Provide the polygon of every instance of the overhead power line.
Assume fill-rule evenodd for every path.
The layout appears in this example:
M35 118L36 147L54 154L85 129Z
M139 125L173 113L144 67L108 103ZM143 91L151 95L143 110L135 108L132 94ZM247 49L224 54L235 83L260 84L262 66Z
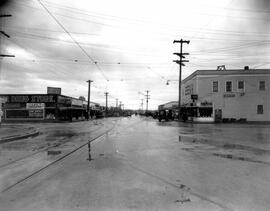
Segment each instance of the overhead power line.
M123 20L135 22L148 23L154 23L154 21L142 19L133 19L126 17L121 17L110 15L98 13L95 13L80 9L73 7L68 6L61 4L57 4L52 2L46 1L44 1L49 7L56 8L63 10L66 10L70 12L83 15L87 15L95 17L99 17L106 18L110 20L114 19L119 20ZM227 18L244 19L259 20L263 20L265 19L255 16L240 16L226 15ZM195 14L206 16L212 16L219 17L219 16L223 17L224 16L217 13L204 13L199 11ZM95 15L93 15L89 14L91 13Z
M123 23L126 22L126 23L145 24L157 25L164 28L169 29L167 28L177 29L181 29L181 31L191 31L198 32L198 28L186 27L180 27L176 25L167 24L163 23L157 23L153 21L149 20L131 19L132 18L114 16L106 14L97 13L84 10L81 10L77 8L72 7L68 7L70 9L64 9L67 7L65 6L64 5L60 7L58 5L58 9L65 10L69 11L71 13L93 17L97 19L99 19L111 21L119 23ZM77 16L72 16L55 12L52 13L56 15L64 17L69 18L73 20L85 21L86 22L107 26L115 27L118 25L112 24L104 23L104 21L100 22L101 21L95 21L88 19L84 18L80 18ZM229 35L241 35L244 33L240 31L223 30L219 29L214 29L200 28L199 32L200 31L202 31L213 34L223 34L225 33ZM250 32L251 34L259 36L265 36L269 35L267 33L257 32ZM24 4L20 2L19 4L36 10L39 10L39 8ZM232 18L241 18L255 20L257 19L253 17L244 17L232 16ZM224 16L217 14L203 14L209 16L209 15L216 16L224 17ZM50 3L45 3L50 7L56 7L51 5L56 3L48 2ZM264 18L258 20L266 21ZM249 34L245 33L245 36ZM83 12L78 12L78 11L82 11Z
M82 51L96 66L98 70L102 73L103 77L107 80L105 81L109 81L105 74L98 64L86 51L73 37L69 32L56 18L47 8L41 1L42 0L38 0L38 1L40 4L47 12L55 21L69 36L73 41Z

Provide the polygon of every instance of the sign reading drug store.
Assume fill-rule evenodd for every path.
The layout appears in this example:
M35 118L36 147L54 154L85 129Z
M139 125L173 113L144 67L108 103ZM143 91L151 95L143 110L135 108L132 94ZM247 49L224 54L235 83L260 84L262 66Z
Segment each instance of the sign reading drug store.
M10 95L12 96L8 96L8 102L11 103L55 103L56 101L56 96L54 95Z

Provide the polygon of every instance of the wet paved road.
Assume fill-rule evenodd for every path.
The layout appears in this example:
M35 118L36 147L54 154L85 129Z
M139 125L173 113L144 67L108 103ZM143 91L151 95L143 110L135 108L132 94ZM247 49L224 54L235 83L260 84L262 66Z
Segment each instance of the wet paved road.
M87 161L88 151L87 147L82 148L60 162L52 166L29 179L0 194L1 209L6 210L269 210L270 191L269 144L269 126L265 125L254 126L250 125L195 125L172 122L168 123L159 123L154 120L134 117L120 119L116 124L115 128L91 144L93 161Z

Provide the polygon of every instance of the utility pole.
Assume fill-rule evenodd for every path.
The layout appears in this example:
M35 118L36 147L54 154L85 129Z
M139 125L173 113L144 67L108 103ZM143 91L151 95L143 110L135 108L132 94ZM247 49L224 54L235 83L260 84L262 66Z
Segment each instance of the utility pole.
M10 37L7 33L2 30L2 20L1 22L1 27L0 34L6 36L4 37L10 38ZM10 17L13 15L9 14L0 14L0 18ZM15 55L0 54L0 57L15 57Z
M110 93L106 92L104 93L106 97L106 107L105 114L107 118L108 115L108 94Z
M181 112L180 114L181 110L181 80L182 70L182 66L185 66L184 62L189 62L189 60L184 60L182 59L186 57L183 55L189 55L189 53L183 53L182 49L183 47L183 43L189 44L190 42L189 40L185 40L181 39L182 40L174 40L173 43L180 43L180 53L174 53L174 55L176 55L180 57L180 60L176 60L172 61L177 63L178 65L179 63L179 91L178 108L178 118L180 122L181 116Z
M118 107L118 98L116 98L116 110Z
M91 82L94 82L91 80L86 81L88 84L88 95L87 110L87 120L89 120L90 110L90 96Z
M148 110L148 101L150 98L149 99L150 95L148 93L151 91L147 90L146 91L147 94L145 95L146 97L146 113Z
M2 58L1 57L15 57L15 55L12 55L0 54L0 78L1 80L1 63L2 61L1 62ZM2 20L0 20L0 34L6 36L4 37L10 38L10 36L6 33L3 31L2 30ZM0 126L1 128L2 118L3 113L2 108L2 101L0 97ZM10 17L13 15L9 14L0 14L0 18ZM2 49L1 48L1 36L0 39L0 53Z
M150 95L148 93L151 91L147 90L146 89L146 94L143 93L139 91L138 94L140 94L146 97L146 113L148 110L148 100L150 99ZM143 103L142 104L143 106Z

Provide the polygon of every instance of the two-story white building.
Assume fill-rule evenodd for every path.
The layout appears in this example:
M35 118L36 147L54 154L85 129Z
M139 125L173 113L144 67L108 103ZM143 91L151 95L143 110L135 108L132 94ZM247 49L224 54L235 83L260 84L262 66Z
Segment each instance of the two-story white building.
M250 69L246 66L244 69L218 70L198 70L193 73L182 81L182 94L181 92L182 100L182 105L191 110L193 109L192 115L195 117L208 117L216 120L231 121L270 121L270 69Z

